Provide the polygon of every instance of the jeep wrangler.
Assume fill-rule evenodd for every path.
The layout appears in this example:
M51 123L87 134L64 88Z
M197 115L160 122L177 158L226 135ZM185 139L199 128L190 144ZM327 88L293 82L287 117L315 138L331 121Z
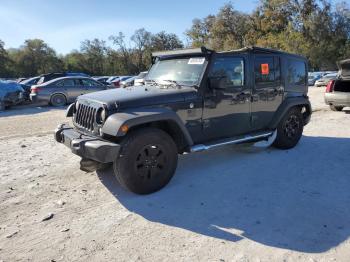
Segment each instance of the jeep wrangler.
M68 107L66 115L73 118L74 127L62 124L55 130L55 141L65 144L73 153L82 157L81 170L94 171L107 167L111 162L116 177L122 186L137 194L149 194L162 188L170 181L175 172L179 154L196 152L220 146L265 140L270 140L273 146L282 149L290 149L297 144L302 135L304 125L309 122L311 115L311 106L308 99L307 62L304 57L279 51L256 47L247 47L242 49L224 52L217 52L204 48L192 49L158 52L152 54L152 65L143 85L102 91L79 96L75 103Z

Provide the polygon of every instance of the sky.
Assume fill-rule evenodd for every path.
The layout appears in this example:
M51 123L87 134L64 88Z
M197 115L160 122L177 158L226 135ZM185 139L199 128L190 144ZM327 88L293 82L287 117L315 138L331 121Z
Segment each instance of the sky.
M41 38L60 54L65 54L74 49L79 49L82 40L98 38L106 40L108 45L112 45L108 40L109 35L115 35L121 31L129 38L136 29L143 28L153 33L164 31L177 34L181 40L186 40L184 32L191 27L193 18L202 18L210 14L216 14L220 8L230 0L177 0L173 1L159 0L126 0L122 1L116 0L58 0L0 0L0 40L5 41L5 48L18 48L26 39ZM257 0L235 0L231 2L237 10L250 13L257 6Z

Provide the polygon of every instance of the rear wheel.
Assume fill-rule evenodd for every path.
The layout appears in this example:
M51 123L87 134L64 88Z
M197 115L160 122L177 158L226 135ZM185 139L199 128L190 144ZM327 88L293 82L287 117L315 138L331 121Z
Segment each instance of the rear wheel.
M302 135L303 129L303 119L302 114L299 108L295 107L290 109L287 113L282 119L278 125L277 130L277 135L276 139L273 144L274 147L281 149L289 149L294 147L299 141Z
M65 96L62 94L56 94L52 95L52 96L50 100L51 105L54 106L62 106L66 105L67 101Z
M333 111L342 111L343 109L343 107L342 106L338 106L330 105L330 109Z
M159 190L169 183L176 169L178 157L177 152L177 148L174 142L170 136L162 130L155 128L144 128L130 133L121 144L121 150L120 154L113 164L114 172L120 184L131 191L138 194L148 194Z

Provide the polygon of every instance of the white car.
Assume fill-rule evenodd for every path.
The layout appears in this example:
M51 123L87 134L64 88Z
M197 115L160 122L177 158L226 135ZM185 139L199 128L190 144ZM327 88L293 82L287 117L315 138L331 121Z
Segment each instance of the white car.
M327 85L331 80L335 80L337 76L337 73L331 73L333 74L328 74L324 76L320 79L315 82L315 86L318 87L327 86Z

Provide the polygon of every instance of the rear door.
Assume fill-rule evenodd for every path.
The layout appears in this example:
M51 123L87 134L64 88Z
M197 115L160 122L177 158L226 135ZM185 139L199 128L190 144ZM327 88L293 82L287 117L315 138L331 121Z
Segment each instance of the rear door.
M271 121L276 111L282 102L284 89L281 80L281 63L279 55L261 54L254 54L253 57L254 86L252 93L251 113L252 127L254 131L265 129Z
M60 90L66 94L68 101L69 102L71 102L75 100L79 95L83 95L84 93L81 87L81 85L79 79L71 78L73 79L66 79L62 80L58 83L56 85L60 87Z

